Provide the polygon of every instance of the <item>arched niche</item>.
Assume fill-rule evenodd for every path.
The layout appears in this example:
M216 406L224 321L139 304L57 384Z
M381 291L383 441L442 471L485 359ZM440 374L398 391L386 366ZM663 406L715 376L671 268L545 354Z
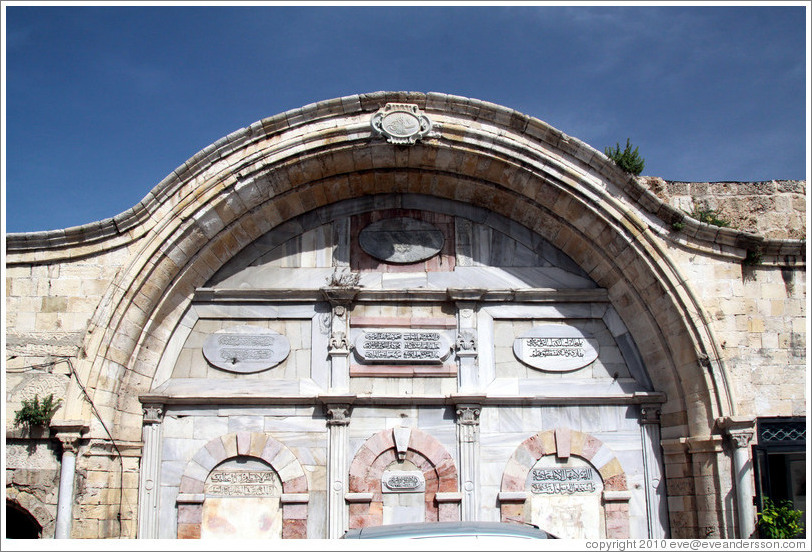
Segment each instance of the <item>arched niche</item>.
M6 532L4 536L7 539L38 539L42 537L43 526L37 518L25 508L14 501L7 499L6 504L5 518L6 524Z
M349 473L349 492L346 498L349 505L349 528L355 528L383 525L385 521L391 523L418 521L430 522L459 520L461 495L458 491L458 476L455 462L444 446L432 436L416 428L408 427L400 427L379 432L366 440L356 453L351 463ZM422 514L415 512L413 497L406 497L404 504L408 509L407 518L391 517L396 503L400 502L396 488L412 486L411 490L423 500Z
M510 523L532 523L564 538L629 538L629 501L631 497L627 487L626 476L622 466L610 448L598 439L588 434L562 427L537 433L521 443L510 457L503 474L499 496L502 521ZM566 503L567 507L551 513L547 508L560 507ZM582 527L566 527L567 523L580 523ZM572 500L561 500L560 495L568 495Z
M295 455L279 441L264 433L239 432L229 434L213 439L197 452L187 465L182 475L178 499L178 538L200 538L207 535L223 538L234 537L229 529L223 529L225 516L235 508L230 504L223 506L223 500L229 500L238 490L241 479L254 481L249 485L254 488L243 492L242 497L254 492L254 499L236 508L264 508L265 512L254 512L255 516L243 520L267 523L268 527L259 529L262 538L273 538L278 528L281 538L307 538L307 507L309 500L307 476ZM234 523L234 531L239 530L239 523ZM281 508L281 520L276 514ZM229 473L240 474L233 477ZM233 489L223 489L229 485Z

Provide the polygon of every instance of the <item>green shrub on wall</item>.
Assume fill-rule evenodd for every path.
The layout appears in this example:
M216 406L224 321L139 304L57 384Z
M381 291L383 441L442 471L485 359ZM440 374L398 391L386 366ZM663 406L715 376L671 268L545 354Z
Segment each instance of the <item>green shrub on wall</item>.
M764 506L762 512L758 514L758 527L761 534L764 538L781 539L787 539L794 538L800 535L804 531L803 520L803 511L794 509L792 502L788 500L783 500L778 505L773 503L769 498L764 498L763 502Z
M625 149L621 151L619 142L614 150L610 147L605 148L605 154L616 163L619 167L625 171L635 175L640 175L645 165L645 160L639 155L637 146L633 150L628 137Z
M54 400L53 394L50 394L40 402L37 394L33 399L23 399L21 409L16 412L15 417L15 425L27 425L28 427L43 426L47 426L56 411L61 403L61 399Z

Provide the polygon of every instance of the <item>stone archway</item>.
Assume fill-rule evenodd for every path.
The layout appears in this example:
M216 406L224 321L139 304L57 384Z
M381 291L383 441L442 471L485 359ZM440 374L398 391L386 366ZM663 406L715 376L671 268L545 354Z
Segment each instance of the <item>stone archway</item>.
M95 396L97 406L110 412L118 440L140 441L141 410L137 397L149 391L158 365L195 294L232 257L269 231L295 217L344 200L387 194L423 195L487 208L528 228L568 255L603 289L635 342L656 389L668 398L661 408L664 433L691 445L679 446L665 458L674 473L693 473L693 489L686 488L684 495L695 495L704 503L697 511L710 513L701 525L717 529L725 526L723 495L701 493L704 446L710 446L716 418L736 414L720 349L702 306L660 239L681 215L668 207L597 151L536 119L494 104L442 94L375 93L330 100L262 120L232 134L195 155L160 183L138 206L88 233L46 233L41 241L48 244L42 261L128 248L128 259L108 288L89 325L75 371ZM392 102L412 103L436 121L435 132L413 146L394 146L372 133L368 121L377 110ZM752 241L747 234L722 229L710 236L694 229L683 245L703 252L711 248L723 258L741 260ZM66 420L91 420L91 413L79 387L72 380L61 416ZM698 535L700 523L694 511L681 524L683 537Z
M40 529L40 538L52 538L54 530L55 517L51 512L55 507L49 506L32 494L25 492L13 487L9 487L6 491L6 505L7 509L10 507L20 512L24 512L24 516L30 516Z
M217 466L230 459L244 457L256 458L270 465L281 481L282 493L280 500L282 508L282 539L307 538L307 513L309 498L307 477L300 463L294 454L280 442L265 433L238 432L228 434L212 440L197 452L187 465L181 478L180 491L178 498L178 538L200 538L203 519L203 508L205 484L208 476Z
M350 512L349 525L350 529L382 525L384 520L383 513L384 503L382 478L387 467L399 461L410 462L421 472L425 482L424 509L426 522L447 521L456 521L460 519L458 481L457 469L453 459L444 446L432 436L416 428L400 427L382 431L369 438L355 454L349 470L349 493L347 497Z
M622 539L629 538L629 506L630 494L627 487L626 475L619 461L609 447L593 436L566 428L558 428L554 430L542 431L528 438L519 445L510 458L503 474L499 496L502 522L525 523L528 512L527 479L531 470L538 460L549 455L554 455L558 458L579 457L595 468L602 480L603 486L602 498L606 537Z
M7 499L5 515L6 517L6 534L3 536L7 539L37 539L42 538L43 525L34 515L25 508L14 501Z

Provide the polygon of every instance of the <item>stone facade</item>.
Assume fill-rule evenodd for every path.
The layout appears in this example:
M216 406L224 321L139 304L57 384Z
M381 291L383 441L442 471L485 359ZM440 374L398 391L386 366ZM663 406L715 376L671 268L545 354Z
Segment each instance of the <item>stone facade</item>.
M228 538L243 522L262 528L261 538L338 538L348 528L400 521L478 520L535 523L574 538L747 537L753 529L755 480L737 436L762 417L805 416L805 243L795 222L784 235L771 221L754 233L703 224L685 217L688 200L715 208L722 191L626 175L601 153L537 120L486 102L440 94L378 93L326 101L257 122L214 143L178 168L129 211L106 221L62 231L7 235L6 292L7 503L31 513L47 538ZM805 182L737 186L739 192L764 190L765 211L802 222ZM29 430L14 426L12 418L24 399L51 394L63 401L49 428Z

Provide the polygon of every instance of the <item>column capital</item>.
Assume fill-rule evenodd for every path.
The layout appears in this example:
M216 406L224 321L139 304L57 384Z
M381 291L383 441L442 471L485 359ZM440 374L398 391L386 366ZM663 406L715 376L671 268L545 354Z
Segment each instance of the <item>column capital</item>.
M164 413L164 404L158 403L148 403L142 405L143 415L143 425L152 424L157 424L162 422Z
M76 453L78 448L78 441L82 438L82 434L86 432L89 428L83 421L71 420L63 420L65 421L52 422L50 426L52 434L60 441L64 452Z
M348 402L346 403L324 403L324 409L328 426L346 426L350 424L352 405Z
M740 448L747 447L755 434L755 425L756 421L754 417L740 416L729 416L716 419L716 426L727 435L736 448Z
M479 426L479 419L481 411L481 405L477 404L457 404L456 407L457 422L461 425L468 425Z
M650 404L640 404L640 424L657 424L660 422L661 414L661 405L652 403Z

